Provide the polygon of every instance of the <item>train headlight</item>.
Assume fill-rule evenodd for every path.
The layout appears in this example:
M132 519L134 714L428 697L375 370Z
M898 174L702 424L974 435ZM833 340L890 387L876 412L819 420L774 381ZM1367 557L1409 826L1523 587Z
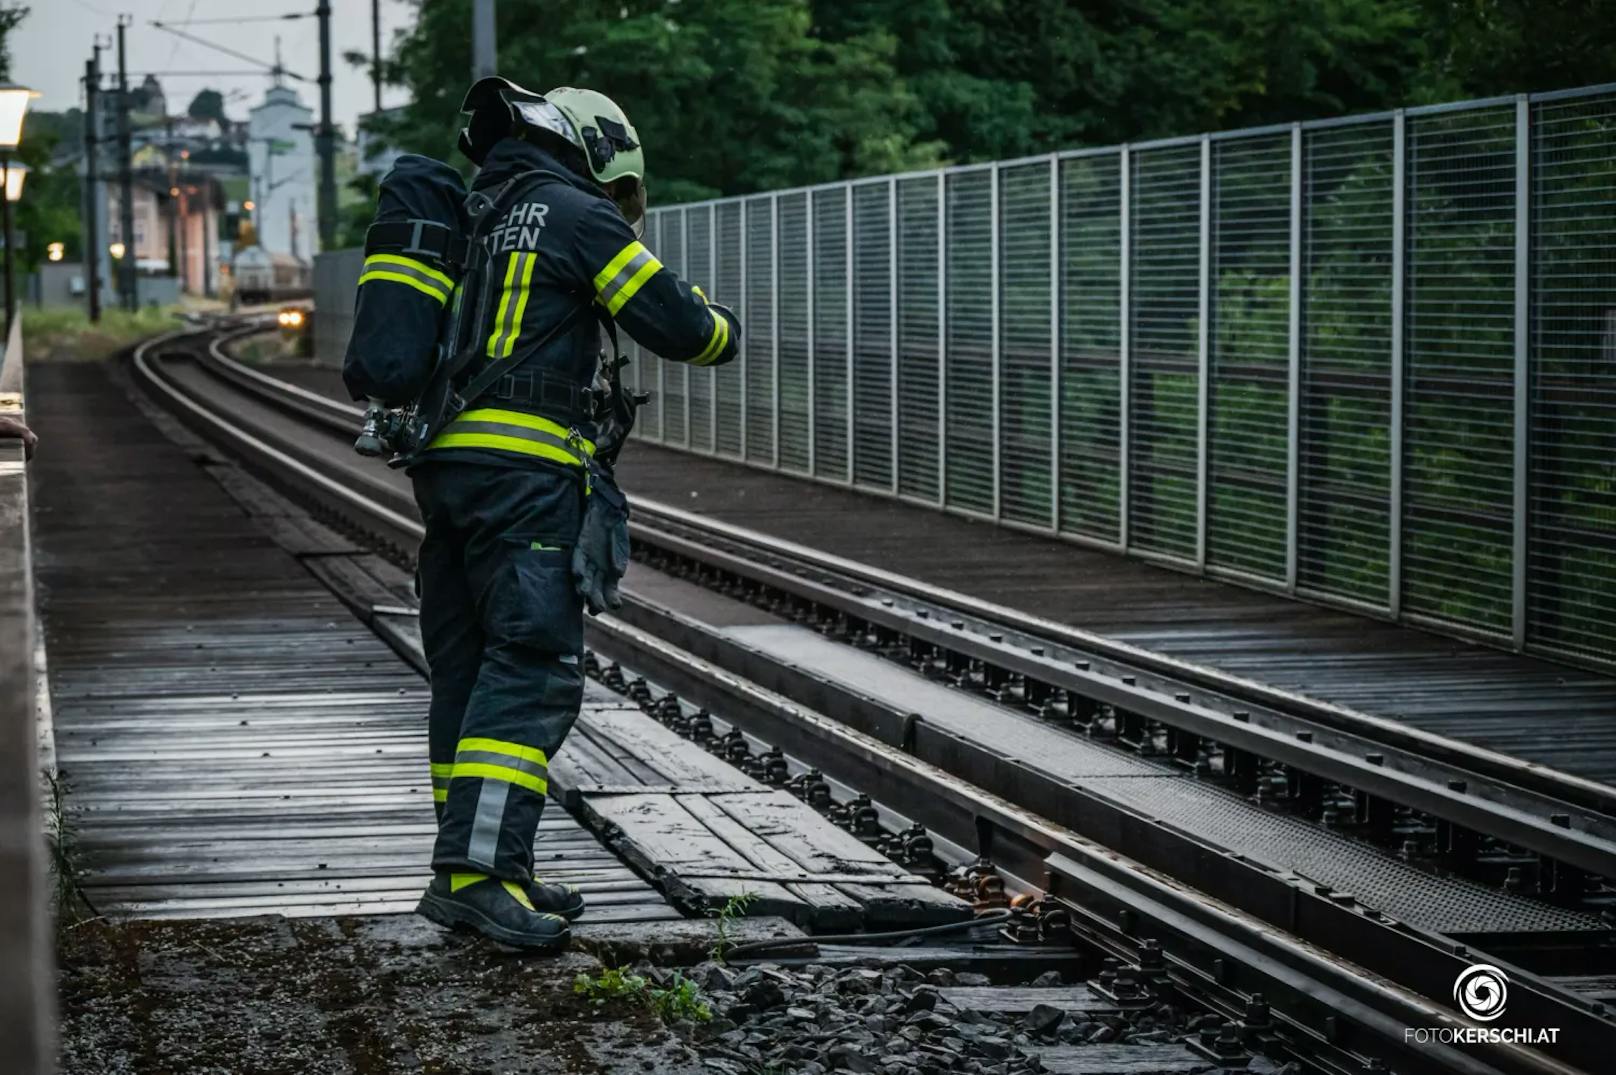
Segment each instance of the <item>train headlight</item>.
M298 308L283 308L277 315L278 323L284 328L290 330L297 330L302 328L306 320L304 311Z

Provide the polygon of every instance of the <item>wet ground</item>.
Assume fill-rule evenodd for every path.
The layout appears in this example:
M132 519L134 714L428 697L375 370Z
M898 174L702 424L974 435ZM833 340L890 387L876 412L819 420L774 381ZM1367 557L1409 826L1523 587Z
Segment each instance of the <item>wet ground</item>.
M695 1073L701 1062L640 1002L618 999L598 1006L572 992L575 975L599 971L600 963L580 950L549 959L518 955L463 935L448 934L412 916L289 920L278 916L213 922L92 922L62 930L60 941L60 1013L63 1075L126 1073L182 1075L355 1075L497 1073Z

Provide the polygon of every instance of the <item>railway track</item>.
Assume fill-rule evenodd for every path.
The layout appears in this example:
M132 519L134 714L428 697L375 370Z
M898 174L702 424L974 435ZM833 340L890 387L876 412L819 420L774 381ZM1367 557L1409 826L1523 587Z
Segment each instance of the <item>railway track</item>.
M1183 993L1227 1019L1232 1036L1203 1042L1210 1056L1253 1049L1329 1071L1554 1071L1599 1070L1616 1031L1608 1005L1586 985L1612 972L1609 890L1616 826L1613 789L1162 657L636 498L636 572L621 616L590 623L596 675L621 688L638 678L646 709L683 734L723 741L738 760L783 751L789 779L812 771L925 828L941 845L965 850L1044 898L1016 914L1006 933L1028 943L1078 944L1110 961L1108 987L1124 996L1154 989ZM360 411L231 360L222 347L242 326L153 341L135 354L135 372L153 395L268 481L405 562L420 532L405 480L348 452ZM1447 1043L1418 1039L1421 1028L1452 1032L1467 1025L1453 1013L1454 981L1474 963L1500 965L1509 976L1509 1024L1558 1030L1555 1043Z

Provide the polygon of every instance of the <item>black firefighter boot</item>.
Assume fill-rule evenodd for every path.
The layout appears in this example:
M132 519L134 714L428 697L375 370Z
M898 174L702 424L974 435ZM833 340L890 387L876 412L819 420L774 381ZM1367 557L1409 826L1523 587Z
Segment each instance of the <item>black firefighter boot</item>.
M536 911L561 915L570 922L582 915L585 908L585 901L579 888L572 884L552 882L542 882L535 878L525 887L530 900Z
M522 885L478 873L439 872L434 877L417 907L417 913L442 926L454 929L472 929L490 939L508 946L556 954L566 948L570 940L569 924L561 915L536 909Z

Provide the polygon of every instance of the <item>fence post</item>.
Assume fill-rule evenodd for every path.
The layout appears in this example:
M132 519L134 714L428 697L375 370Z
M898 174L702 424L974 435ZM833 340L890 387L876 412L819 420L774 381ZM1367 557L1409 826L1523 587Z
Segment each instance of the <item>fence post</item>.
M1529 327L1530 250L1531 232L1530 205L1530 102L1526 94L1516 97L1516 118L1514 336L1514 392L1512 633L1515 649L1524 649L1527 639L1527 548L1529 513Z
M740 458L744 461L750 459L749 436L749 408L751 352L754 345L749 338L743 335L744 343L738 356L738 379L740 428L739 435ZM740 212L739 266L740 270L740 304L743 332L752 319L749 301L751 290L748 269L750 238L750 199L743 198L738 201Z
M1291 128L1291 156L1288 359L1286 537L1285 584L1288 591L1294 593L1298 586L1299 538L1298 529L1301 450L1301 353L1303 246L1303 131L1298 123Z
M1204 572L1207 562L1207 532L1209 429L1210 313L1211 185L1211 140L1204 134L1200 139L1199 255L1196 417L1197 456L1196 473L1196 519L1195 560L1197 569Z
M947 369L946 365L947 293L947 245L946 176L940 169L937 174L937 256L938 260L937 283L938 322L937 327L937 420L938 454L937 498L939 506L946 506L948 453L947 426Z
M1049 258L1051 407L1050 412L1050 527L1055 533L1060 530L1062 492L1061 437L1062 390L1061 365L1061 235L1060 194L1060 159L1057 152L1050 155L1050 254Z
M896 178L889 178L888 183L889 274L889 439L891 463L891 488L895 496L900 490L899 469L899 333L898 329L899 301L898 275L900 271L897 196Z
M683 394L682 401L683 417L682 426L685 446L688 450L694 444L690 423L692 366L687 362L680 362L680 376L683 382ZM681 239L681 264L676 271L687 278L691 275L689 271L692 258L689 247L689 209L683 208L679 212Z
M1132 384L1131 323L1131 154L1129 146L1125 143L1119 147L1119 353L1118 532L1118 547L1124 553L1130 544L1130 497Z
M1000 164L994 161L990 169L990 277L991 307L990 328L992 435L992 517L998 521L1002 516L1001 493L1001 352L1000 329L1001 309L1000 266Z
M815 357L816 335L816 288L817 262L815 222L815 193L807 190L804 194L806 265L806 303L807 391L806 409L807 419L807 468L810 475L817 475L816 441L817 416L817 374Z
M780 340L782 283L778 237L779 225L779 198L777 192L770 195L770 232L771 298L771 393L773 404L771 411L771 468L778 470L781 466L781 413L782 397L780 383Z
M854 245L855 241L854 188L850 182L843 183L845 213L844 270L846 330L845 337L845 394L846 480L849 485L854 485L856 472L856 443L854 413L854 364L856 323L854 299Z
M705 372L709 385L709 440L712 455L717 458L720 454L718 440L718 423L719 401L717 367L709 366ZM708 263L711 276L709 285L717 295L718 267L718 204L714 202L708 205L709 258Z
M668 360L658 354L657 359L657 373L656 396L658 412L658 440L665 445L670 443L667 428L666 388L668 381ZM669 211L665 211L657 213L655 245L657 249L665 251L665 244L663 240L664 223Z
M1400 617L1402 601L1402 542L1405 381L1405 316L1404 287L1406 271L1406 114L1399 108L1393 118L1393 216L1391 282L1391 356L1390 383L1391 393L1388 438L1389 460L1388 552L1388 610L1393 617Z

